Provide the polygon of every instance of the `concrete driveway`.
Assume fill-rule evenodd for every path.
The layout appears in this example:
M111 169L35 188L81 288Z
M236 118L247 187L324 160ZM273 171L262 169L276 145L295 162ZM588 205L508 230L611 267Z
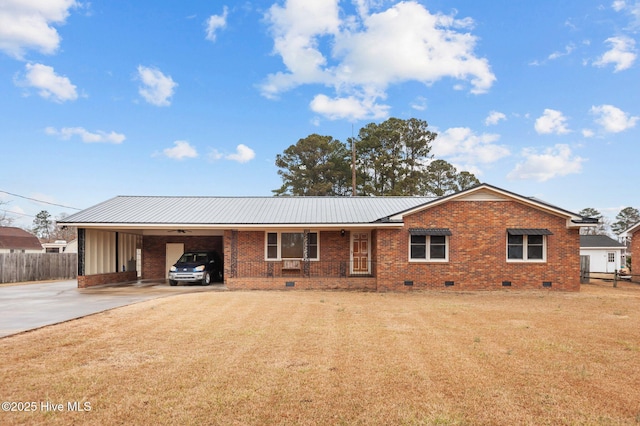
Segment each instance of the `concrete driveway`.
M111 286L104 286L88 289L78 289L76 280L4 286L0 286L0 338L10 335L90 315L95 313L152 299L185 293L227 290L221 283L205 287L201 286L181 286L171 287L163 281L149 282L140 282L123 285Z

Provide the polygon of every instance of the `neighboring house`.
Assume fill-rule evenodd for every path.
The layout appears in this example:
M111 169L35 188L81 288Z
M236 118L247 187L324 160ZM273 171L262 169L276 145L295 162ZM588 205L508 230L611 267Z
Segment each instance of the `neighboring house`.
M634 275L640 274L640 222L639 222L630 228L626 230L624 234L631 239L630 247L631 259L631 270Z
M165 279L169 268L184 250L215 249L224 256L224 282L229 289L278 289L290 287L309 289L354 289L380 291L439 289L473 290L511 288L524 289L547 288L577 291L580 285L579 227L594 225L597 220L586 218L536 199L522 196L487 184L483 184L455 194L435 199L422 197L178 197L122 196L114 198L63 219L59 223L78 228L78 286L85 287L100 284L135 280L138 274L143 279ZM135 270L137 263L142 270L140 274Z
M580 255L589 257L589 272L596 273L612 273L624 267L624 253L627 246L605 235L580 235Z
M65 247L64 249L64 253L77 253L78 251L78 244L77 239L72 239L74 240L69 241Z
M36 236L23 229L15 227L0 227L0 253L41 253L44 251L42 246Z
M46 253L62 253L66 251L67 243L65 240L57 240L51 243L42 243L42 247L43 247Z

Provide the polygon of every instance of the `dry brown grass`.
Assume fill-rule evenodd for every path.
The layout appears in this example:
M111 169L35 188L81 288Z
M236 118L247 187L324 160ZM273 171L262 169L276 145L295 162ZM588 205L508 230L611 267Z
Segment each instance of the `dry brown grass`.
M640 286L622 285L618 289L590 284L579 293L533 292L502 292L389 294L306 291L282 292L230 292L187 294L143 303L0 340L0 377L2 401L48 401L65 404L69 401L89 401L91 412L0 413L0 424L491 424L636 424L640 422Z

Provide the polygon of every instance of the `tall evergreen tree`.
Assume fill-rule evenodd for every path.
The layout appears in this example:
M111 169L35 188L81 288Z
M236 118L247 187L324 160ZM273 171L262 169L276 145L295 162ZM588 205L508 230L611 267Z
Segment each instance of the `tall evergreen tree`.
M465 171L458 173L454 166L443 160L432 161L431 146L437 135L428 130L428 122L413 118L406 120L391 118L379 124L371 123L360 129L357 138L349 138L348 143L356 149L356 165L357 195L373 195L377 196L392 195L444 195L469 188L480 183L472 173ZM299 196L324 195L352 195L351 153L345 144L328 136L312 134L292 145L276 157L276 165L284 183L280 188L273 191L275 195L295 195Z
M626 207L620 211L616 217L616 221L611 225L611 228L614 233L619 234L623 232L632 226L640 221L640 212L638 209L631 207Z
M358 137L355 141L357 154L356 162L359 176L359 192L363 195L416 195L420 193L420 187L426 176L426 164L430 158L431 144L438 134L427 130L428 126L426 121L413 118L406 120L390 118L380 124L370 123L359 131Z
M345 144L328 136L323 136L316 134L312 134L290 146L283 153L276 156L275 164L279 168L278 173L282 178L284 184L278 189L273 191L275 195L314 196L348 195L351 190L350 179L351 175L350 168L350 156Z
M53 228L53 221L51 220L51 216L49 212L45 210L38 212L33 222L33 226L32 231L38 238L43 239L48 241L52 232Z

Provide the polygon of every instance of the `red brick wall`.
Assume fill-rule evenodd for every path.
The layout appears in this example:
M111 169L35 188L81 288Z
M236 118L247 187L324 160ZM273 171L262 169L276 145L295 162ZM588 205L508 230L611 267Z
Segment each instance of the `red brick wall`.
M577 229L567 230L565 219L514 201L451 201L405 217L405 226L401 229L379 229L371 231L373 271L373 278L358 277L335 278L290 276L272 278L245 278L251 274L242 272L245 267L258 268L263 272L271 262L276 270L282 263L265 261L265 231L225 231L224 237L145 237L143 243L143 278L164 278L166 243L184 242L185 250L213 248L225 255L225 280L229 289L294 289L306 288L327 289L331 288L388 291L399 291L431 289L471 290L510 289L542 289L544 282L551 282L551 289L575 291L579 290L579 234ZM546 237L546 263L506 262L506 228L547 228L554 234ZM449 261L445 263L433 262L429 263L409 262L409 228L449 228L452 232L449 242ZM343 237L338 230L319 232L321 262L348 262L350 258L350 234L348 230ZM233 252L237 253L235 265L238 274L232 277ZM502 281L511 281L511 287L502 287ZM445 281L454 281L454 286L445 287ZM286 287L286 282L295 282L295 287ZM311 262L312 272L320 263ZM413 286L405 286L405 281L413 281ZM640 238L636 238L636 244L640 244Z
M128 271L126 272L120 272L101 274L96 274L77 277L78 281L78 288L85 288L100 285L137 281L137 271Z
M166 243L183 243L185 251L194 250L207 250L212 249L218 251L222 256L223 250L223 236L143 236L142 259L142 279L164 279L166 276Z
M577 229L567 230L565 219L519 203L509 201L497 202L452 201L406 217L403 230L378 229L378 248L376 258L378 265L378 291L399 291L427 289L478 290L503 289L502 281L511 281L511 289L541 289L545 281L552 283L552 289L579 291L579 234ZM547 261L543 263L511 263L506 261L506 228L547 228L554 234L547 236ZM423 263L409 262L409 228L449 228L453 234L449 239L449 261L445 263ZM445 281L454 281L453 287L445 287ZM405 281L413 281L413 286L406 286Z
M229 288L258 289L286 289L285 282L296 282L295 288L304 288L327 289L332 288L355 289L375 289L375 280L370 279L341 277L322 277L320 272L321 268L329 268L334 275L339 273L340 263L345 261L348 275L348 263L350 259L350 235L348 231L342 236L340 231L319 231L319 244L320 262L311 261L310 265L312 278L304 277L299 273L293 273L288 277L280 277L287 272L281 271L282 261L265 261L265 241L266 235L264 231L239 231L235 233L237 239L234 243L234 231L225 231L224 247L225 265L225 282ZM276 277L260 278L253 278L255 273L265 274L270 263ZM235 279L232 272L234 244L237 250L236 274Z
M640 230L638 230L632 234L630 251L631 251L631 262L632 274L636 275L640 274ZM639 279L636 277L634 277L634 281L637 281Z

